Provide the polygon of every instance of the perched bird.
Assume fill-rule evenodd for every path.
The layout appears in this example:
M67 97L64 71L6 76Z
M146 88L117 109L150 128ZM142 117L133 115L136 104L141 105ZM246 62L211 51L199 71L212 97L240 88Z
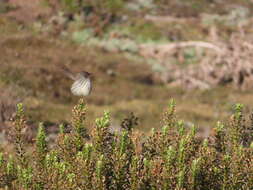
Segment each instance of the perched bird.
M92 87L91 77L91 73L85 71L81 71L81 72L75 74L71 72L68 68L62 65L60 67L64 74L74 81L71 87L71 93L77 96L87 96L91 93Z

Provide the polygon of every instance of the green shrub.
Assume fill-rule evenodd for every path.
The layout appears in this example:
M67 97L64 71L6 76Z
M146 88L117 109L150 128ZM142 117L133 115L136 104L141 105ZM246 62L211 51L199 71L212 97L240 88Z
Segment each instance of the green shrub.
M59 0L60 5L67 11L72 12L88 11L86 13L89 11L107 11L113 13L115 13L119 11L123 8L124 4L124 0Z
M64 17L67 19L67 23L71 21L75 21L79 22L83 28L90 28L94 30L94 34L101 36L104 32L107 27L112 23L120 19L124 12L126 0L55 0L57 1L51 0L46 0L48 5L50 5L56 11L60 10L64 13ZM53 7L59 7L56 9ZM79 18L78 21L76 18ZM58 6L54 5L57 4Z
M161 130L152 130L150 135L144 136L133 130L138 123L138 118L132 114L121 122L122 132L115 134L110 132L110 115L108 111L100 118L96 119L92 132L88 135L85 124L86 114L86 103L81 99L78 105L73 108L72 129L71 133L65 133L63 125L60 126L60 132L56 140L56 147L49 149L46 140L46 135L43 124L39 126L33 153L28 152L28 146L23 137L23 131L26 127L26 119L22 104L18 104L17 114L14 120L14 127L10 128L16 155L0 153L0 188L11 189L85 189L89 190L94 189L100 190L105 189L115 190L122 189L136 190L163 189L179 189L199 190L203 189L232 190L249 190L253 188L253 172L252 123L247 122L242 110L243 106L238 103L235 107L235 112L231 118L231 122L225 125L219 122L214 129L214 134L208 139L199 139L196 135L196 127L186 128L183 121L177 119L175 112L175 102L171 101L165 113Z

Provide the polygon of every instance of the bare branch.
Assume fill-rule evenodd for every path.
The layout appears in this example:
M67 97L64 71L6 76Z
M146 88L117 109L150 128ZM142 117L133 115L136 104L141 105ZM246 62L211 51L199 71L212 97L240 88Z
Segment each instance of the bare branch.
M152 47L151 46L151 45L145 44L140 45L140 48L143 49L143 48L153 48L153 49L158 51L161 50L164 52L166 50L168 52L172 50L173 49L182 48L191 47L191 46L195 47L199 47L211 49L215 51L219 54L220 54L224 51L221 48L213 44L208 42L198 41L189 41L187 42L181 42L166 44L158 45L154 45L152 44Z

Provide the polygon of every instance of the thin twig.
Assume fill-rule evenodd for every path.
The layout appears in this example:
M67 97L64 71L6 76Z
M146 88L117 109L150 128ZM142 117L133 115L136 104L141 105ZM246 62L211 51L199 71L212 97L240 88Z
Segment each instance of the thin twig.
M167 44L159 45L152 45L152 47L151 46L151 45L144 44L140 45L140 48L149 48L153 48L159 51L160 50L161 50L164 52L165 49L168 52L172 50L172 49L179 48L183 48L193 46L197 47L201 47L210 49L214 50L219 54L220 54L224 51L221 48L213 44L208 42L198 41L190 41L186 42L179 42Z

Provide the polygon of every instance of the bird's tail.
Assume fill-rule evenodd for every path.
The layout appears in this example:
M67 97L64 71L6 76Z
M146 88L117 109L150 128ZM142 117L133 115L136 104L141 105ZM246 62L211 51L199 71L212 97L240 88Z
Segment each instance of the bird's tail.
M69 78L73 80L75 80L76 79L74 74L63 64L58 64L58 66L62 73L68 77Z

